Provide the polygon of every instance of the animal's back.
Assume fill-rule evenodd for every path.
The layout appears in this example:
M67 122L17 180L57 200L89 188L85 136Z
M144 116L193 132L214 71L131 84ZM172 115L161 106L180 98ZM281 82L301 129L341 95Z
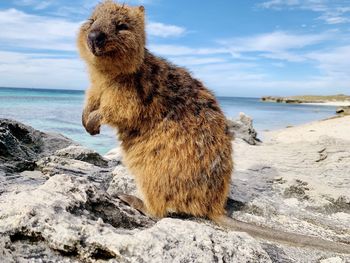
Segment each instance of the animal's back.
M225 118L214 96L205 88L201 82L193 78L186 71L148 53L151 58L146 68L158 68L158 71L145 70L139 81L148 81L152 87L156 87L151 101L146 101L146 107L140 112L146 116L139 116L140 122L138 127L121 134L122 143L125 153L125 160L127 165L132 171L145 198L145 204L152 214L161 217L166 215L170 211L179 212L199 216L206 216L210 217L224 214L224 206L226 201L228 188L232 170L232 149L230 136L227 132Z

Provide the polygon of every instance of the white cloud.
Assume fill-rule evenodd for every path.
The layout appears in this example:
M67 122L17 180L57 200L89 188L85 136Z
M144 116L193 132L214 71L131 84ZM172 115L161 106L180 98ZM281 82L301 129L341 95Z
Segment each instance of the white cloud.
M273 59L272 61L251 60L251 61L233 59L226 56L228 51L224 48L198 49L182 46L160 46L163 53L170 57L170 60L187 67L210 88L215 90L218 95L247 96L247 95L262 96L267 94L286 95L305 94L350 93L350 46L345 46L324 50L319 47L313 51L304 48L312 44L319 44L321 40L328 39L328 32L319 36L292 35L299 39L291 39L290 35L284 39L281 43L273 41L257 41L254 36L246 38L241 44L234 47L242 52L242 57L248 52L249 56L255 56ZM288 70L288 75L284 76L283 73L279 76L274 75L275 68L288 68L289 64L274 63L275 58L282 61L302 62L301 67L307 67L305 62L313 69L313 73L308 75L299 77ZM224 58L223 61L214 61L218 58ZM258 52L263 51L260 53L251 55L251 52ZM212 63L205 59L213 59ZM319 69L319 73L315 73L315 69ZM157 45L154 50L157 52ZM303 49L301 53L299 49ZM199 52L204 50L207 52Z
M152 51L159 55L168 56L192 55L202 55L223 54L227 53L226 54L230 53L228 49L223 47L213 48L194 48L186 46L178 45L167 45L151 44L149 47L151 51Z
M338 1L316 0L269 0L271 1L266 1L258 5L263 8L279 10L286 9L292 9L290 10L296 9L313 11L321 14L318 19L323 20L328 24L333 24L348 23L350 22L350 18L348 13L350 12L349 3L348 1Z
M74 51L76 50L75 41L76 35L81 22L76 22L70 21L65 18L59 18L35 15L25 13L16 9L9 9L7 10L0 10L0 23L2 26L2 36L0 39L0 43L3 47L7 46L12 48L14 47L44 50ZM173 25L161 24L163 23L150 22L147 29L149 35L157 37L174 37L183 35L186 31L184 28Z
M300 55L300 52L295 52L322 42L328 40L335 35L331 32L316 34L294 34L282 31L275 31L275 32L239 38L220 40L219 43L223 45L237 57L242 57L242 53L247 53L258 52L258 56L267 58L291 61L292 62L300 62L304 60L303 56Z
M325 75L333 77L335 80L340 78L344 78L349 81L348 85L350 91L350 45L347 45L331 49L315 51L311 52L306 55L309 59L316 61L318 63L318 67L323 71Z
M201 66L192 68L194 74L202 80L210 89L214 89L218 95L233 96L254 96L279 95L315 94L350 93L350 76L346 77L336 78L335 75L320 75L297 78L290 78L281 76L280 79L271 75L271 72L259 72L259 68L252 65L245 67L239 64L232 63L232 64L227 63L225 64L220 64Z
M283 6L295 6L299 4L299 1L297 0L272 0L264 2L259 5L260 6L264 8L275 8L277 9L282 7Z
M35 10L42 10L47 8L53 4L54 4L54 1L52 0L41 1L39 0L15 0L14 3L15 5L22 6L27 6L32 8Z
M331 9L332 8L338 8L338 2L335 6L330 2L326 0L269 0L271 1L266 1L258 5L264 8L279 9L283 9L287 8L292 9L298 9L309 10L317 12L325 12Z
M6 52L0 51L0 86L9 86L41 88L51 88L74 89L84 89L87 85L87 75L85 71L83 63L77 58L63 58L49 54L27 54L16 52Z
M320 15L319 19L326 21L327 24L339 24L346 23L350 22L350 18L336 15L326 14L321 16Z
M42 16L31 15L15 9L9 9L0 11L0 23L2 26L2 36L0 40L0 45L5 46L38 49L54 50L73 51L76 49L75 44L75 37L80 23L72 22L58 18L53 18Z
M317 34L297 34L284 31L276 31L263 34L221 40L208 47L199 47L179 45L155 44L154 38L177 37L187 34L185 28L150 21L148 27L148 34L154 37L150 46L150 50L158 55L164 56L179 65L188 67L199 78L221 95L248 95L253 93L257 95L295 93L312 93L326 91L343 92L350 86L350 46L345 45L341 47L324 50L320 48L321 44L328 43L336 44L335 39L341 39L346 44L347 39L337 33L329 31ZM17 86L51 88L85 88L87 84L87 75L84 70L83 63L77 58L70 56L71 52L76 50L75 43L76 32L79 26L79 22L73 22L66 18L56 18L44 16L32 15L13 9L0 11L0 22L2 26L2 38L0 38L0 46L4 49L18 48L35 50L25 53L0 51L0 86ZM279 70L281 66L288 68L288 62L306 62L319 72L315 76L303 77L296 81L297 77L279 79L268 70ZM61 51L59 55L52 51ZM300 64L303 68L306 64ZM279 0L273 2L284 2ZM293 4L292 0L288 4Z
M330 34L292 34L287 32L281 31L276 31L274 32L246 37L229 39L223 40L219 42L231 48L229 49L240 52L263 51L271 52L278 51L283 51L293 49L298 49L302 48L319 43L325 40L330 38Z
M151 36L161 37L165 38L170 37L178 37L183 35L186 31L186 29L182 27L155 22L149 22L147 25L147 33Z
M213 64L222 63L226 61L226 59L218 57L204 57L186 56L179 56L175 57L170 57L170 59L172 62L181 66L184 66L189 67L187 66L202 65Z

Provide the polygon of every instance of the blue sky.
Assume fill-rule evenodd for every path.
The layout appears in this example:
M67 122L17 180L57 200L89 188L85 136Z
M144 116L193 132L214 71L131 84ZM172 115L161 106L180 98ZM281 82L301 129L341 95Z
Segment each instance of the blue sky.
M240 0L202 1L129 0L125 3L146 6L148 41L148 48L153 52L179 65L186 67L218 95L255 97L265 95L331 94L340 93L350 93L350 0ZM88 85L87 74L84 64L78 57L75 45L75 37L80 24L90 14L92 9L99 1L78 0L74 1L68 0L57 1L53 0L13 0L0 2L0 21L2 28L0 43L0 86L15 87L74 89L85 89Z

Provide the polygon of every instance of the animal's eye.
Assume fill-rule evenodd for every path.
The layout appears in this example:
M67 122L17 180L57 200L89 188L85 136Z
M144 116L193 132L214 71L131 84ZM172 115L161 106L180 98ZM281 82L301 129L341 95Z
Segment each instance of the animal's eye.
M127 24L123 23L119 24L117 24L116 27L117 31L128 30L129 28L129 26Z

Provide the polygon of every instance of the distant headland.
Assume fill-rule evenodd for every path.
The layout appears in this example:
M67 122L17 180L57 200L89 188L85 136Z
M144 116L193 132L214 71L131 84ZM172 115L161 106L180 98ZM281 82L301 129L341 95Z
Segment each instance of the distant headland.
M328 95L324 96L318 95L313 95L291 96L287 97L271 96L265 96L261 98L261 101L266 102L284 103L293 104L306 104L315 105L334 106L338 106L335 112L339 115L350 115L350 96L342 94L336 95Z
M262 101L267 102L285 103L296 104L306 103L315 104L334 106L349 106L350 104L350 95L339 94L337 95L328 95L324 96L316 95L312 95L290 96L286 97L274 96L265 96L261 98Z

